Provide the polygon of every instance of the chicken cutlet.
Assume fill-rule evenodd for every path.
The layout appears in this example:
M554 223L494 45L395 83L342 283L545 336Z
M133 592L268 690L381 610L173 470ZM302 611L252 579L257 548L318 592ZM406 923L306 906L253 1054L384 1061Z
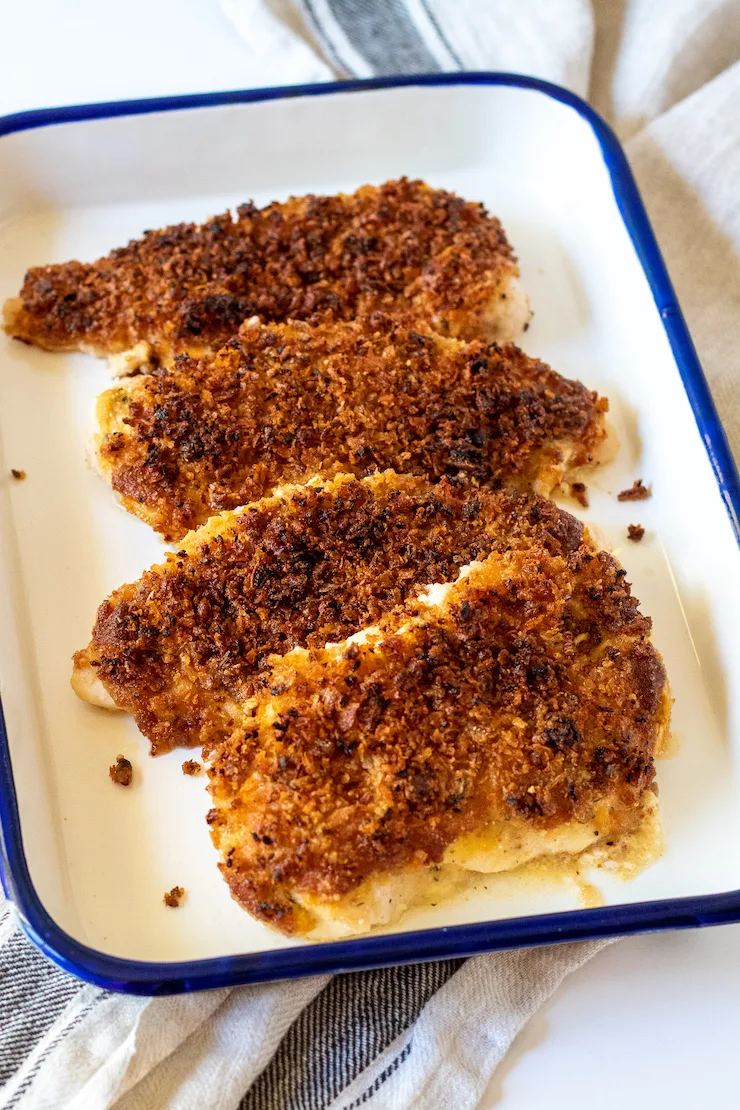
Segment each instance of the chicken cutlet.
M89 646L75 655L72 685L82 699L131 713L157 755L178 746L214 745L240 721L245 701L266 678L268 657L302 646L344 640L430 584L455 578L461 567L496 550L526 547L535 541L563 557L575 551L583 538L582 524L547 500L488 490L475 491L445 480L434 487L421 478L385 473L358 480L345 475L328 482L285 488L271 497L218 516L187 537L180 548L133 583L120 587L100 606Z
M168 540L175 540L216 513L260 498L284 482L302 482L309 476L351 472L361 476L388 468L433 479L460 474L475 485L510 485L548 495L557 484L599 461L606 444L605 400L514 347L425 336L392 318L377 315L352 322L320 325L247 323L217 354L199 359L180 355L172 365L131 379L101 395L97 404L96 463L126 509L143 519Z
M518 283L518 264L501 225L482 205L404 178L377 186L366 185L349 195L297 197L259 209L250 203L199 224L182 224L151 232L97 261L38 266L28 270L20 294L5 303L3 324L8 334L52 351L80 350L99 356L113 356L112 372L123 375L183 352L214 351L230 338L245 319L257 314L267 321L349 319L374 310L413 312L425 329L452 336L507 341L518 337L530 317L529 304Z
M208 774L214 806L208 818L223 874L234 898L254 917L286 935L356 933L395 920L410 904L437 898L446 885L476 873L508 870L536 857L565 853L575 857L597 843L634 833L655 804L654 755L668 724L670 701L662 662L649 640L650 620L642 615L617 562L585 541L573 552L557 555L536 543L491 555L427 605L417 597L364 635L321 649L298 649L273 661L269 688L255 694L250 716L214 752Z

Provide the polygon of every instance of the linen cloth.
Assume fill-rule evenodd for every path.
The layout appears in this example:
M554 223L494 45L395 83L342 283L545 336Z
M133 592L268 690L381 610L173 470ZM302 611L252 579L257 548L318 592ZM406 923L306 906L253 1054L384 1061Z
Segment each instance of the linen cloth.
M496 1066L521 1027L569 973L601 948L599 941L341 976L148 1000L113 994L82 984L48 963L21 935L0 893L0 1089L0 1106L22 1110L212 1110L351 1110L367 1103L380 1110L477 1107ZM273 84L305 83L344 76L482 69L509 70L548 78L588 97L622 137L736 455L740 452L740 192L740 0L469 0L220 0L221 8L244 43L244 87L268 62Z

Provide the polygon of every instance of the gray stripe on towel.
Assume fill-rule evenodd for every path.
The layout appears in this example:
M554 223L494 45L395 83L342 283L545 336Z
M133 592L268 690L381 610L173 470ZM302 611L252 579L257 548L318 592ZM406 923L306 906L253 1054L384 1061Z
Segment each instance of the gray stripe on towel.
M363 56L376 75L408 74L440 71L440 65L428 49L410 17L402 0L327 0L335 19L356 51ZM328 29L322 26L323 36L330 39ZM340 52L339 44L333 43L336 53Z
M100 991L92 997L88 1004L73 1017L63 1028L59 1030L51 1041L47 1043L22 1081L21 1085L17 1087L12 1096L4 1105L4 1110L14 1110L32 1087L36 1079L51 1055L63 1042L71 1032L81 1024L104 998L108 996L108 992Z
M324 1110L354 1078L386 1049L391 1042L413 1024L426 1003L465 961L448 960L439 962L381 969L335 976L329 984L298 1017L285 1036L271 1062L243 1098L239 1110Z
M0 1086L6 1083L22 1064L71 1000L84 987L81 982L53 965L19 932L14 932L0 950Z

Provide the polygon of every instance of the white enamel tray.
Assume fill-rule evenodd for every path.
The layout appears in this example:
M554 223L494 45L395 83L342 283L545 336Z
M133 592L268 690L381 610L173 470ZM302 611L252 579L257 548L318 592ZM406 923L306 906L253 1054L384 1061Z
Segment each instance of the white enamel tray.
M595 876L605 906L583 910L576 888L489 878L468 896L408 915L400 928L356 940L317 944L286 940L254 921L229 898L203 819L209 805L204 779L181 774L182 751L154 760L131 719L94 710L75 699L69 685L72 652L87 643L96 608L108 592L163 557L163 548L145 525L123 513L84 459L93 401L107 380L104 364L82 355L49 355L0 336L0 684L6 731L0 738L0 816L5 887L27 932L52 958L84 978L118 989L152 993L424 959L555 940L740 919L740 650L740 559L734 513L740 503L737 474L627 164L615 137L585 104L567 92L537 81L503 75L467 74L148 101L33 113L0 120L0 300L17 292L27 266L72 258L93 259L151 227L203 218L250 198L261 204L293 194L347 190L406 174L480 201L501 218L520 257L523 281L536 311L525 349L608 396L621 445L618 459L590 483L591 508L582 514L626 566L667 666L675 698L676 755L658 765L665 854L629 884L601 871ZM120 752L135 763L135 784L126 791L111 785L107 769ZM654 489L645 503L618 503L615 494L639 477ZM175 912L162 905L162 892L176 884L187 888L187 901ZM641 545L626 542L627 524L640 522L647 530ZM28 472L23 483L9 477L10 467Z

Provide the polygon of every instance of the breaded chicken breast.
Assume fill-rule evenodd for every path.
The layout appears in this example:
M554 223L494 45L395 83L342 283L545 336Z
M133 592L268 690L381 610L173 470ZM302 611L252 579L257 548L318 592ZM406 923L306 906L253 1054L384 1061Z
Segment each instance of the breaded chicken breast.
M534 541L564 558L577 549L584 535L581 523L546 500L487 490L474 491L446 480L435 486L420 478L386 473L358 480L345 475L328 482L283 488L273 496L216 517L184 540L181 548L134 582L115 591L100 607L89 646L76 654L72 684L79 696L95 704L129 711L157 754L177 746L212 745L230 733L243 715L245 701L266 680L269 656L307 645L323 647L327 641L340 641L373 622L429 584L454 579L463 566L496 550L528 548Z
M297 197L259 209L250 203L200 224L183 224L151 232L99 260L32 267L26 275L20 294L5 303L4 326L8 334L50 350L79 350L101 356L114 356L113 372L127 374L146 364L167 361L176 353L214 351L230 338L244 320L257 314L266 321L348 319L373 310L412 312L422 328L450 336L505 341L517 338L530 317L529 303L519 287L517 262L500 223L480 205L406 178L379 186L365 185L351 195Z
M654 754L670 718L664 665L649 640L650 620L640 614L616 560L585 542L568 554L555 554L537 542L493 554L428 605L413 600L361 637L321 649L298 649L274 661L268 686L253 697L251 714L214 752L209 771L214 807L208 817L223 875L235 899L253 916L286 935L310 934L317 929L353 934L396 919L406 906L430 897L430 879L459 882L464 873L504 870L549 853L578 854L605 838L611 841L635 830L654 803Z
M126 508L173 541L217 512L257 500L282 483L348 471L360 476L388 468L433 479L459 475L478 486L510 485L548 495L557 484L597 462L606 440L604 414L608 402L514 347L425 336L394 319L376 314L354 322L318 325L247 323L218 354L196 359L181 355L172 365L132 379L102 394L97 405L96 457L99 467Z

